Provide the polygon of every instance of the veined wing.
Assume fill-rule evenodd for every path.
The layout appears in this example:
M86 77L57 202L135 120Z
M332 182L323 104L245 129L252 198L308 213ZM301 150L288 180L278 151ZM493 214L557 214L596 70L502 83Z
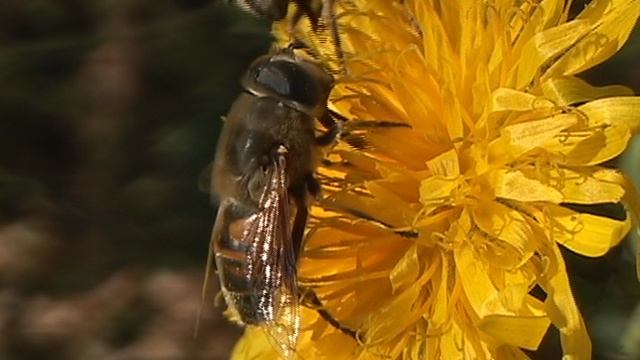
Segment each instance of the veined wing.
M298 301L296 256L291 236L291 223L290 204L288 195L287 150L281 146L276 157L267 169L265 175L265 186L259 200L257 209L251 210L229 199L224 200L220 205L213 230L203 293L203 304L207 302L211 294L210 287L213 270L213 258L216 259L223 294L230 310L245 324L261 326L266 331L271 342L284 358L290 359L294 355L300 327L299 305Z
M251 218L251 222L244 232L242 242L248 244L246 256L247 271L246 276L255 292L255 310L271 340L283 357L290 359L294 356L300 328L300 318L297 285L297 268L293 243L291 237L291 216L288 192L287 155L286 147L280 146L276 157L267 171L267 181L259 202L258 211Z
M210 241L207 260L204 277L201 298L201 303L198 312L194 332L194 336L197 336L203 311L206 309L205 305L213 303L212 284L212 280L215 276L214 260L215 258L215 245L223 233L226 221L226 215L228 207L231 205L231 201L227 199L221 202L218 209L211 236Z

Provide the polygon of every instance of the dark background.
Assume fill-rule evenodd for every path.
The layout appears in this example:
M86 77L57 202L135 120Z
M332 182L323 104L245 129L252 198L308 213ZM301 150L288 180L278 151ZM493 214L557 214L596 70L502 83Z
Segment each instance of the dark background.
M201 177L213 156L221 120L239 90L238 79L250 61L270 48L269 25L221 2L202 0L0 0L0 359L225 359L241 330L222 319L220 306L204 314L199 336L193 337L211 225L215 214ZM602 259L587 259L565 251L576 294L594 340L598 359L633 359L640 356L640 288L633 271L633 242L629 240ZM616 58L584 76L595 84L623 83L640 92L640 39L637 35ZM640 175L640 142L620 162L635 176ZM558 342L551 331L541 351L533 358L558 358ZM606 212L614 217L620 209L600 207L589 211Z

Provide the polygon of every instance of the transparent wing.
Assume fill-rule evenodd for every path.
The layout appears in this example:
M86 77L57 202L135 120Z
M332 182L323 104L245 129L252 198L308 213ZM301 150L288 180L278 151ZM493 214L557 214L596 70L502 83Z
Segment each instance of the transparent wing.
M255 309L259 318L263 320L263 327L278 350L285 358L290 359L294 355L300 327L300 319L297 286L297 270L294 247L291 237L291 218L288 194L288 181L286 155L286 149L281 146L275 159L267 174L267 183L259 201L258 212L253 215L244 233L242 242L249 245L246 253L247 281L250 281L255 292Z
M219 205L214 225L212 230L208 252L208 254L203 283L201 298L201 302L198 311L194 333L197 338L201 318L204 311L206 311L206 305L213 304L214 295L212 286L215 275L214 258L215 260L215 245L223 234L226 221L226 216L227 210L231 203L229 200L224 200Z

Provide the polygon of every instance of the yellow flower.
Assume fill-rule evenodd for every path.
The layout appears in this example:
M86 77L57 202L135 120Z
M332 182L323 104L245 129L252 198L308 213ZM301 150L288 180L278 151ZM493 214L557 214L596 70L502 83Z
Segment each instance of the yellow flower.
M570 1L550 0L337 0L336 9L344 58L337 58L328 30L312 31L306 19L296 25L292 35L304 39L327 67L339 73L329 106L355 123L366 120L382 120L406 123L409 127L360 129L367 143L364 150L354 150L340 143L318 171L326 199L315 205L299 274L300 287L314 290L328 313L343 326L358 331L355 339L332 325L314 309L304 308L302 332L297 351L302 359L527 359L524 350L536 350L550 325L558 329L566 359L590 359L591 341L575 302L559 245L585 256L600 257L623 239L640 210L639 196L620 171L600 165L620 154L640 127L640 98L623 86L592 87L574 75L605 61L625 43L640 13L640 0L594 0L574 18L569 17ZM234 358L278 358L259 328L248 330L234 351ZM579 211L567 204L587 204L624 203L629 215L624 222ZM290 42L290 18L274 26L280 47Z

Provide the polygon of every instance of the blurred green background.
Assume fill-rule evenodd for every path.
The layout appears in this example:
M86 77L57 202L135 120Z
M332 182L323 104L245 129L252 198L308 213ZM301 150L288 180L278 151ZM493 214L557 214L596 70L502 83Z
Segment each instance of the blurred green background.
M220 119L240 90L238 80L248 63L269 49L269 25L221 2L202 0L33 0L1 0L0 5L0 359L225 359L241 330L222 319L220 307L205 313L198 338L193 337L211 225L215 214L209 194L199 188L199 179L212 158L221 123Z
M238 79L250 61L270 48L269 25L217 0L1 0L0 5L0 359L226 359L240 330L222 318L220 307L204 313L199 336L193 337L211 225L215 214L209 195L198 183L213 155L221 120L239 90ZM640 359L640 287L634 276L633 241L627 241L602 259L587 259L565 251L576 294L593 337L596 359ZM640 92L640 36L639 32L616 58L584 75L595 84L622 83ZM640 141L618 161L640 182ZM542 349L532 358L558 358L559 342L551 331ZM617 217L619 209L614 206L595 209Z

